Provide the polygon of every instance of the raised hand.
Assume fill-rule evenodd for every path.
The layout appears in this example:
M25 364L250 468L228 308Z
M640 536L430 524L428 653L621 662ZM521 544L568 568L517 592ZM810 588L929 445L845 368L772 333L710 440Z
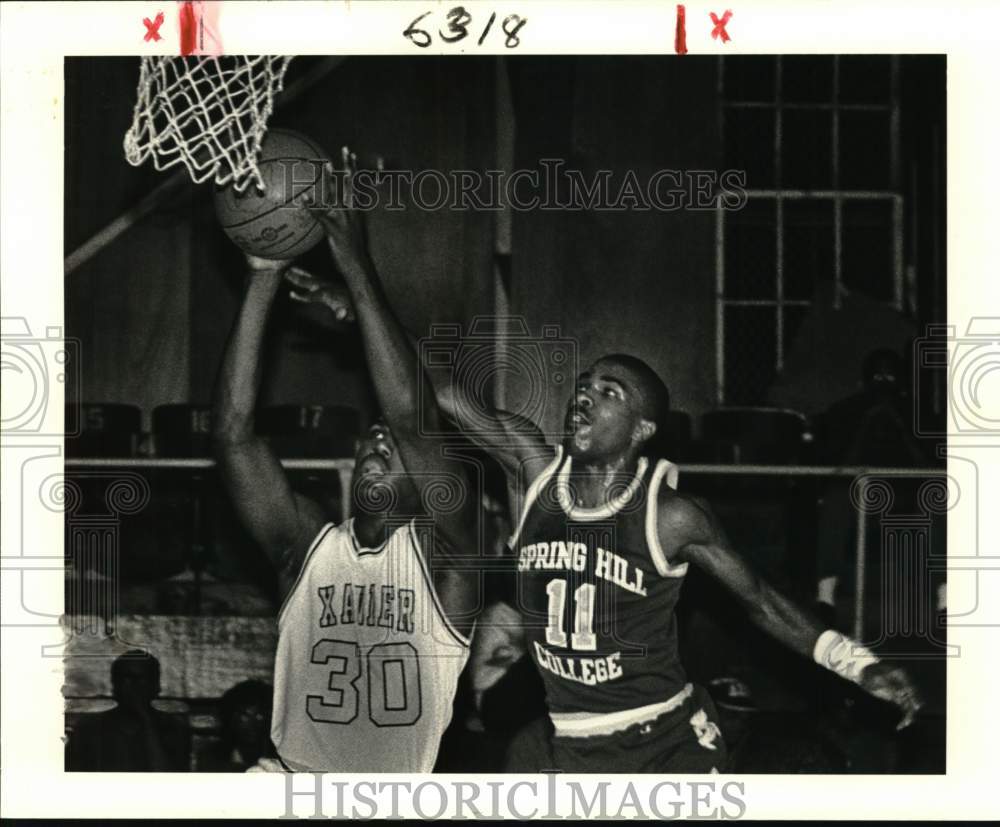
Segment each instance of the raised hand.
M285 274L285 279L294 286L289 295L293 300L305 303L316 303L326 305L332 312L337 321L353 322L355 318L354 312L349 293L345 287L318 278L299 268L291 268Z
M295 201L298 205L308 210L324 228L335 263L343 274L360 270L367 272L371 266L368 247L367 231L364 213L355 207L355 189L356 155L345 146L341 149L343 172L337 173L332 164L326 164L321 186L307 191Z

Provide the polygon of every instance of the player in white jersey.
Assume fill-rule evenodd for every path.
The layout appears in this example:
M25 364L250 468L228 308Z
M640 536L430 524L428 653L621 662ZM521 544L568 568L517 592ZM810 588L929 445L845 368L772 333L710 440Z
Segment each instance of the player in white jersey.
M355 533L356 517L336 526L330 523L320 531L279 614L279 639L275 662L275 701L271 737L286 766L295 770L414 772L433 768L440 739L451 718L455 687L467 660L469 640L448 618L440 603L422 550L433 542L432 531L412 519L399 526L376 548L367 548ZM378 424L373 430L375 440L392 439Z
M392 316L367 249L362 216L354 210L319 211L335 260L350 294L279 261L251 259L246 295L226 352L216 398L214 432L221 473L242 521L276 567L283 604L279 614L272 738L283 763L288 769L336 772L423 772L432 770L441 736L449 721L458 678L468 657L468 641L478 607L474 573L456 567L458 553L473 554L476 498L470 496L461 464L445 456L440 444L420 429L440 434L435 397L404 332ZM372 427L356 452L352 485L352 516L340 525L331 525L318 504L292 491L278 459L253 430L253 412L260 385L262 344L270 308L285 277L295 285L294 298L326 304L338 320L349 319L355 306L368 364L385 421Z

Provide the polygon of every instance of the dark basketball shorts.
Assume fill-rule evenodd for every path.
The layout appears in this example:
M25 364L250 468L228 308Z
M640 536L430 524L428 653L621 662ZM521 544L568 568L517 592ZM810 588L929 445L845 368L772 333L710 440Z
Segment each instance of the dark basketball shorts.
M692 693L681 706L647 722L640 722L620 731L605 735L573 737L554 735L551 742L552 768L571 773L703 773L724 772L727 756L727 750L720 730L718 713L707 691L695 684Z

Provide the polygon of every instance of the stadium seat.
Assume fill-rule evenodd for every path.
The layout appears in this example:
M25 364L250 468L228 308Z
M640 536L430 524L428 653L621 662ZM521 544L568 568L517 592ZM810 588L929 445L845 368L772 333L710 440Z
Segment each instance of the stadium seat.
M118 458L135 456L142 432L142 415L139 407L126 404L91 403L79 405L65 405L66 453L67 457L91 457Z
M701 419L701 437L706 460L710 462L738 464L793 464L804 460L811 437L807 417L796 411L772 408L736 407L719 409L705 413Z
M692 458L693 445L692 440L692 423L690 415L684 412L671 410L667 412L660 420L660 428L662 432L655 437L656 444L662 456L676 462L686 462Z
M152 423L156 454L161 457L206 457L211 455L211 407L205 406L182 404L169 404L156 407L153 412Z
M341 406L313 406L280 405L263 408L259 413L257 420L257 431L266 437L276 452L283 458L308 458L323 459L353 457L355 441L360 433L360 414L357 410Z

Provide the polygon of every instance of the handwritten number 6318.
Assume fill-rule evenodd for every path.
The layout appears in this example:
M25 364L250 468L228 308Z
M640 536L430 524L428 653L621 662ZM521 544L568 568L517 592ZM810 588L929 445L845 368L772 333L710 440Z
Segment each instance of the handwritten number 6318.
M455 43L469 36L469 26L473 18L463 6L456 6L446 13L447 31L438 30L438 36L444 43ZM505 48L515 48L521 43L518 34L528 20L515 13L504 18L501 27L506 37ZM402 34L418 47L425 48L430 46L433 39L431 34L417 25L433 12L429 11L415 18ZM482 45L496 20L497 14L493 12L478 38L477 45Z

